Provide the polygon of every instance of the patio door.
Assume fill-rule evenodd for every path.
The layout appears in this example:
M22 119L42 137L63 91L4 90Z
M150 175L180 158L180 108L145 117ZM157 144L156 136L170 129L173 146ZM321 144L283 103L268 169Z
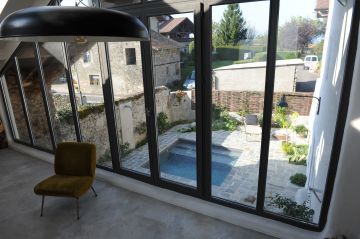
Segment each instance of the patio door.
M205 144L207 154L211 160L207 161L207 181L212 182L207 184L208 196L216 200L227 202L231 204L255 208L257 199L260 158L263 138L263 120L267 65L269 19L270 1L233 2L225 1L208 1L206 11L208 11L206 28L212 29L209 33L211 41L211 50L208 56L210 60L207 65L210 69L204 69L210 77L204 77L206 87L205 91L209 92L206 102L209 122L207 126L208 131Z
M154 94L153 103L154 111L153 118L156 128L156 136L154 150L156 156L152 162L154 179L156 184L176 190L199 195L202 177L201 160L201 147L199 139L201 135L201 106L200 102L201 98L200 89L201 85L200 54L200 3L196 3L184 5L165 9L147 17L150 34L150 39L152 86Z

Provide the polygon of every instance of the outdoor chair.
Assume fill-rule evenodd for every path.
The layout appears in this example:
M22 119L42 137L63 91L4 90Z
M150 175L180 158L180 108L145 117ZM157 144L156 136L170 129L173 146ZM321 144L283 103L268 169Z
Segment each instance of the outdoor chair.
M44 200L45 196L72 197L76 199L77 213L77 219L79 219L79 197L86 193L91 188L96 198L97 195L92 185L95 176L96 160L96 149L95 144L70 142L58 143L56 151L54 165L55 173L56 174L44 180L35 186L34 190L35 194L42 196L41 217L43 214Z
M253 114L248 114L250 115L246 115L243 120L244 125L244 129L246 137L246 141L248 141L248 135L257 135L261 136L262 134L262 129L259 124L258 121L257 115Z

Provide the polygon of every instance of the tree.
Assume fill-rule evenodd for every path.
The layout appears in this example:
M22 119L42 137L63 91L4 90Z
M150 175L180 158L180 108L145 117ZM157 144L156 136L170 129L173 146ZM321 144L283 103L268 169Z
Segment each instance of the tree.
M252 44L254 41L257 34L256 35L256 31L255 27L247 27L247 33L246 40L248 44Z
M216 30L215 45L234 45L238 44L241 40L245 40L247 37L247 32L248 30L246 26L246 22L243 17L242 12L238 4L229 4L226 9L221 20L219 25Z
M219 39L218 35L219 29L219 23L217 22L213 22L212 27L212 42L213 46L218 46L219 44Z
M324 40L321 40L321 41L314 45L314 47L312 49L312 53L319 56L322 55L324 46Z
M324 27L321 21L308 18L298 17L292 17L290 21L285 23L284 25L279 28L279 39L278 44L279 48L284 50L299 51L303 53L307 50L310 44L317 38L324 34Z

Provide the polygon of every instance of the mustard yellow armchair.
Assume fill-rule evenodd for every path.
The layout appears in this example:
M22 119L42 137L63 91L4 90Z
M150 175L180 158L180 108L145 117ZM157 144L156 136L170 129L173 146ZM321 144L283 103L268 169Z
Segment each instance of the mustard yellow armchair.
M95 144L70 142L58 143L55 155L55 160L54 164L55 174L36 185L34 189L35 194L42 196L41 217L43 214L44 200L45 196L49 196L72 197L76 198L77 214L77 219L79 219L79 197L86 193L91 188L96 198L97 195L92 185L95 176L96 160L96 149Z

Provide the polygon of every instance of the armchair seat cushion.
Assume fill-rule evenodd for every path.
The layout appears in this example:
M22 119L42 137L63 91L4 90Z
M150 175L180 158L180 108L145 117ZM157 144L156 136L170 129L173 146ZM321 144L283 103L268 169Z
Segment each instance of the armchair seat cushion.
M77 176L61 175L57 174L46 179L37 184L34 189L34 192L39 195L53 196L57 196L74 197L78 198L86 192L91 186L93 182L93 177L89 176Z

